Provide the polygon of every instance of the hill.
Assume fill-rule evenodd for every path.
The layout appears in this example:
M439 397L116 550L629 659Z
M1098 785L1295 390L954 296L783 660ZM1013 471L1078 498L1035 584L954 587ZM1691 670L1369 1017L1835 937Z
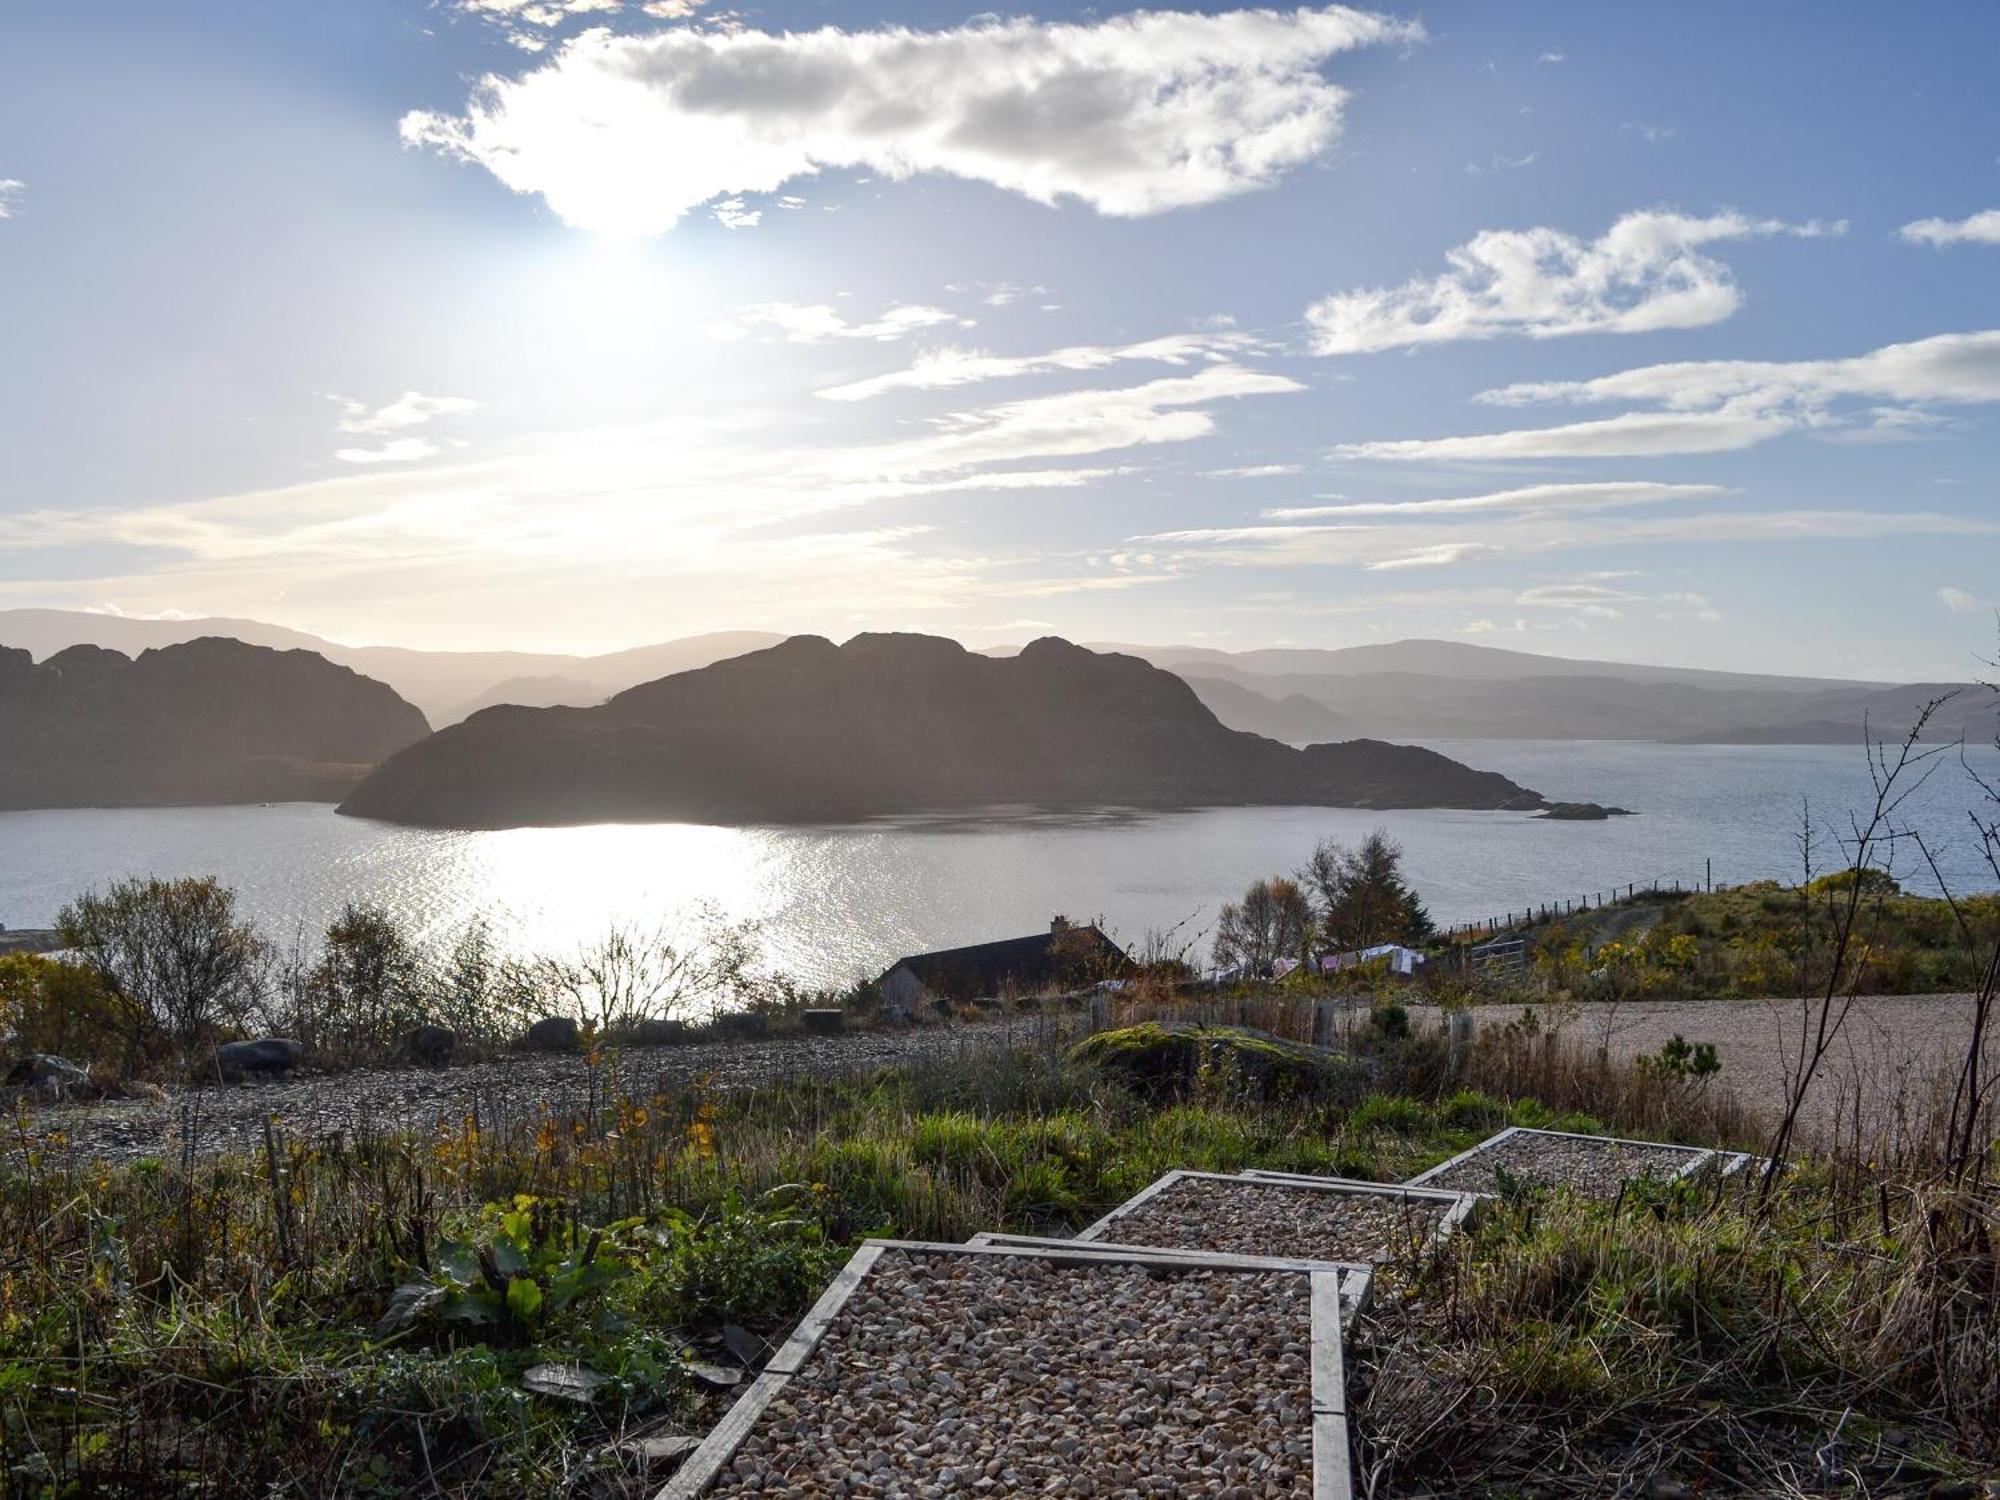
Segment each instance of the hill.
M0 808L198 804L290 800L337 800L382 758L422 738L429 728L421 712L383 685L303 650L279 651L226 639L204 639L145 651L135 659L95 646L73 646L36 665L25 650L0 648Z
M55 609L0 609L0 646L23 648L39 659L73 645L88 644L130 653L216 635L276 649L305 649L386 684L423 711L432 724L452 723L473 705L512 699L493 696L496 690L530 680L560 677L585 686L589 702L666 674L688 670L776 643L783 636L758 630L713 632L595 656L513 651L432 651L392 646L351 646L264 622L220 617L179 620L150 620Z
M1012 658L983 657L937 636L863 634L840 646L813 636L633 688L594 708L492 708L390 757L339 809L344 813L430 826L497 827L627 820L828 821L922 809L994 805L1178 807L1225 804L1295 804L1370 807L1536 808L1540 795L1426 750L1363 740L1298 749L1222 726L1185 682L1134 657L1096 653L1052 637L1034 642Z

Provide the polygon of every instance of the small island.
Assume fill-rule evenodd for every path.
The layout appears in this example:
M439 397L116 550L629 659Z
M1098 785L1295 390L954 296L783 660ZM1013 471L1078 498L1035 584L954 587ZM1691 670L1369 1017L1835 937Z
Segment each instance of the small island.
M1538 811L1551 805L1537 791L1423 748L1362 739L1297 747L1223 726L1185 681L1134 656L1093 651L1050 636L1005 659L975 654L949 639L913 634L862 634L841 645L813 635L635 687L593 708L490 708L395 753L339 806L343 814L414 825L463 828L567 825L602 821L829 822L921 811L989 806L1182 808L1261 805Z

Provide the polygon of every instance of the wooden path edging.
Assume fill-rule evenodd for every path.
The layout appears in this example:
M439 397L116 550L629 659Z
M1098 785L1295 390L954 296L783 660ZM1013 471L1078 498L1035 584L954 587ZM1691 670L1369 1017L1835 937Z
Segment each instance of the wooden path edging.
M1385 1197L1404 1203L1417 1199L1446 1202L1451 1207L1430 1237L1432 1250L1440 1249L1471 1213L1478 1196L1451 1189L1414 1187L1410 1184L1389 1184L1260 1170L1232 1174L1184 1169L1170 1171L1078 1233L1077 1242L1131 1243L1112 1240L1120 1221L1187 1180L1213 1181L1259 1187L1327 1192L1339 1195ZM1355 1264L1348 1261L1333 1261L1337 1264Z
M1527 1136L1588 1141L1600 1145L1614 1145L1687 1153L1691 1159L1665 1180L1679 1180L1691 1177L1715 1161L1719 1154L1712 1148L1687 1146L1671 1143L1517 1126L1511 1126L1409 1179L1408 1186L1428 1186L1453 1168L1471 1161L1514 1137ZM1478 1197L1494 1197L1492 1193L1465 1189Z
M774 1358L672 1478L655 1495L654 1500L697 1500L715 1484L768 1407L804 1366L847 1301L853 1296L886 1252L1034 1260L1096 1267L1124 1265L1182 1274L1201 1271L1259 1275L1301 1275L1308 1278L1310 1315L1310 1435L1313 1457L1312 1500L1354 1500L1348 1440L1342 1331L1347 1279L1368 1274L1367 1268L1185 1252L1157 1252L1105 1245L1089 1249L1007 1244L955 1245L903 1240L869 1240L857 1251Z

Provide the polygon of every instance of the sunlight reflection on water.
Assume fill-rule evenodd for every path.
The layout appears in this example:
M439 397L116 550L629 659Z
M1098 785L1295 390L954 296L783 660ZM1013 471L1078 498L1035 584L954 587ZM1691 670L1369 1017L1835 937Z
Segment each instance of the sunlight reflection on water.
M1697 881L1709 856L1722 882L1797 873L1793 840L1803 796L1828 820L1868 792L1858 751L1837 747L1742 747L1464 742L1437 748L1558 797L1595 798L1641 809L1642 816L1595 824L1548 823L1521 815L1440 811L1390 812L1284 807L1141 814L1117 809L1066 815L1012 808L825 827L715 827L664 823L470 833L407 829L337 817L320 804L200 809L72 810L0 815L0 923L42 926L71 894L131 874L214 873L240 890L247 908L281 940L316 931L344 899L378 899L406 913L427 937L444 940L482 913L505 949L565 950L618 922L668 926L701 903L762 923L769 961L804 980L839 983L905 952L1037 930L1054 913L1103 918L1125 940L1190 917L1196 932L1252 878L1297 867L1319 836L1350 840L1383 825L1407 846L1409 874L1441 923L1481 918L1501 910L1655 879ZM1912 803L1910 815L1943 845L1947 873L1961 889L1990 888L1965 824L1966 787L1954 766Z

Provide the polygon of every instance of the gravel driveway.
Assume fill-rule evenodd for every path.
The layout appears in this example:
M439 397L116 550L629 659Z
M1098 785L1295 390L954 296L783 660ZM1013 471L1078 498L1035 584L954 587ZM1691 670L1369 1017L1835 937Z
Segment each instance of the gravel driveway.
M1864 1136L1896 1130L1896 1101L1925 1098L1942 1081L1946 1099L1969 1037L1974 997L1964 994L1859 997L1821 1070L1802 1117L1818 1137L1838 1128L1844 1136L1853 1126L1858 1102ZM1785 1058L1799 1056L1801 1002L1794 1000L1667 1000L1579 1006L1561 1022L1565 1034L1609 1049L1622 1058L1655 1051L1678 1033L1689 1041L1714 1043L1723 1067L1718 1082L1733 1089L1746 1105L1775 1118L1785 1094ZM1490 1006L1474 1011L1481 1029L1519 1019L1519 1006ZM1989 1037L1985 1058L1989 1073L2000 1077L2000 1037Z

